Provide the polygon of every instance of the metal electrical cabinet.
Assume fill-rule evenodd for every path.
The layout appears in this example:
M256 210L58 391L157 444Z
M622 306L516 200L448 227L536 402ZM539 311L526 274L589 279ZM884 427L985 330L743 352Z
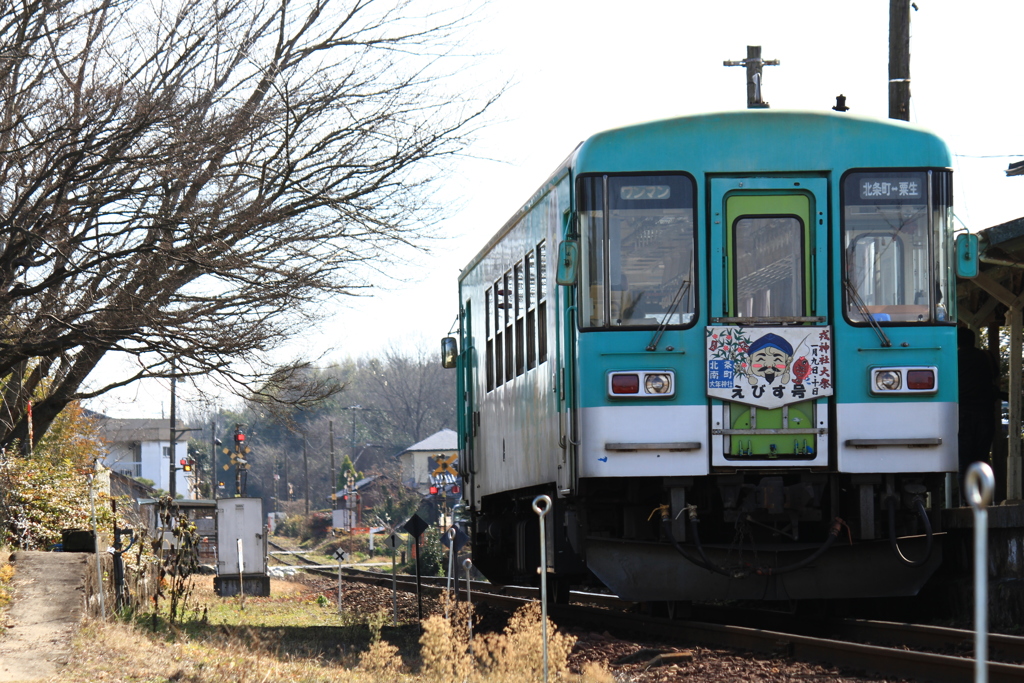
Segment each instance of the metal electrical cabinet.
M240 587L246 595L269 596L269 577L266 570L267 536L264 524L263 503L262 498L227 498L217 500L217 532L218 546L217 575L214 580L215 591L222 597L238 595Z

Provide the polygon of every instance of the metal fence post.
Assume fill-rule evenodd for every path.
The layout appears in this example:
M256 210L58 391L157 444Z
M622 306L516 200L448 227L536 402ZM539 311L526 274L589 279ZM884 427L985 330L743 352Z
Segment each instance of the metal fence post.
M547 578L546 539L545 518L551 509L552 501L548 495L540 495L533 500L532 507L539 519L540 555L540 564L538 571L540 575L541 595L543 658L543 682L548 683L548 646L547 623Z
M466 583L468 612L468 632L470 644L472 642L473 632L472 609L471 584L471 572L472 562L470 558L465 558L462 564L466 572Z
M991 502L994 485L994 475L990 466L982 461L970 464L965 476L965 485L968 501L973 510L974 518L974 574L975 608L974 612L975 626L975 683L988 683L988 642L987 603L988 599L987 574L987 505Z

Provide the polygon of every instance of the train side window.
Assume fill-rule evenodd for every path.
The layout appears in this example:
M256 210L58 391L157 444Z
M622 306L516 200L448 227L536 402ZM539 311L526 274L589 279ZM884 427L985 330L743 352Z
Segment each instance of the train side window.
M606 318L606 300L604 291L605 275L605 223L604 178L600 176L580 178L580 203L582 208L579 213L583 238L581 244L583 252L582 259L580 294L585 303L580 309L581 321L584 327L604 326Z
M504 307L504 330L503 334L504 340L504 364L505 374L504 379L507 383L515 377L514 356L514 283L512 271L507 271L503 277Z
M949 215L948 172L902 171L883 169L847 173L843 181L844 297L844 309L847 319L854 323L867 323L868 315L880 324L899 323L952 322L948 268L949 232Z
M495 295L494 322L494 387L496 388L504 383L503 362L503 332L504 326L502 318L504 310L505 300L505 294L501 279L499 279L494 286Z
M525 326L525 287L523 261L515 264L513 271L514 275L515 305L514 304L515 321L515 375L520 376L525 370L524 330Z
M525 337L526 353L526 366L528 370L536 367L537 363L536 353L537 349L536 302L536 287L535 258L532 250L526 254L524 261L526 325Z
M491 325L492 313L492 288L485 289L485 323L486 345L486 391L491 392L494 387L494 332Z
M541 241L536 247L537 265L537 328L538 362L542 363L546 361L548 357L547 332L547 303L548 285L547 274L546 245L545 241Z

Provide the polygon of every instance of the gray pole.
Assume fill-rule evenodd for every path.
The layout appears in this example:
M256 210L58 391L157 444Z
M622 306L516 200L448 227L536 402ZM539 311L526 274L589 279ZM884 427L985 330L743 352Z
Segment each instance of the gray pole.
M552 500L546 495L540 495L533 500L532 508L538 516L540 543L540 564L539 569L541 588L541 610L543 658L543 677L544 683L548 683L548 670L549 666L548 653L547 612L547 570L545 517L551 512Z
M909 122L910 84L910 53L909 48L910 32L910 10L911 0L890 0L889 55L889 118Z
M987 506L991 503L994 484L994 477L991 467L986 462L975 462L970 465L964 478L967 499L973 511L974 521L974 589L975 607L974 611L975 631L975 683L988 683L988 590L987 537L988 533L987 516Z

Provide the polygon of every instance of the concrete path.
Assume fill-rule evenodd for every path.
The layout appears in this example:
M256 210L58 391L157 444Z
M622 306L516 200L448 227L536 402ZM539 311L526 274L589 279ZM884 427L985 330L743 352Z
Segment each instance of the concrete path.
M68 659L70 652L70 641L84 614L85 575L88 555L81 553L59 553L28 551L17 551L10 557L16 571L13 581L14 597L9 610L9 628L0 637L0 683L37 680L52 676Z

